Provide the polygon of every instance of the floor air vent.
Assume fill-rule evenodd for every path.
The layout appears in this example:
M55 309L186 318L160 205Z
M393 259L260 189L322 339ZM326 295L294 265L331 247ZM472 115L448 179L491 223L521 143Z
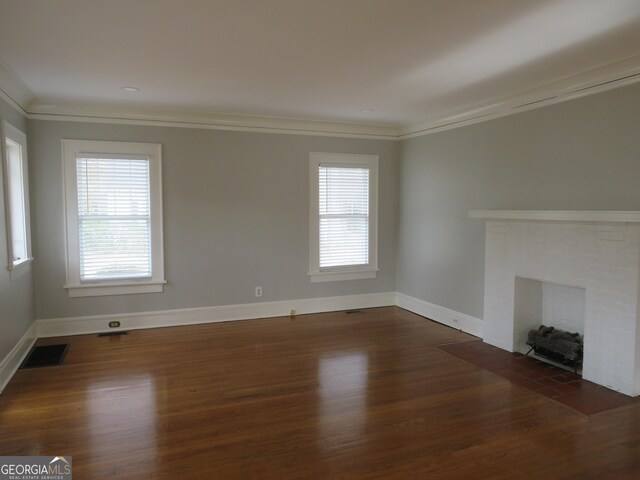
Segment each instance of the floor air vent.
M98 337L108 337L115 336L126 335L129 333L126 331L114 331L112 332L106 332L98 333Z
M68 349L69 344L59 344L55 345L49 345L37 346L33 348L20 368L33 368L40 367L61 365Z

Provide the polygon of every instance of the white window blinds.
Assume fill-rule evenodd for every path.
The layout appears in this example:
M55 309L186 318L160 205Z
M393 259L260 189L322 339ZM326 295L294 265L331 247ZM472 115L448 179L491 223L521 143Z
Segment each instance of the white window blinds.
M367 265L369 261L369 184L370 170L366 168L319 165L319 268L359 265Z
M144 156L118 155L79 154L76 158L80 280L84 281L131 278L143 278L152 276L149 158Z

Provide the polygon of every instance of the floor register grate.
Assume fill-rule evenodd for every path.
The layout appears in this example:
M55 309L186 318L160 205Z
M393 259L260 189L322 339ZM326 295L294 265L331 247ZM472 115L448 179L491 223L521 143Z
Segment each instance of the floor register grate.
M23 363L21 368L33 368L51 366L61 365L67 352L69 344L58 344L56 345L49 345L37 346L33 348Z

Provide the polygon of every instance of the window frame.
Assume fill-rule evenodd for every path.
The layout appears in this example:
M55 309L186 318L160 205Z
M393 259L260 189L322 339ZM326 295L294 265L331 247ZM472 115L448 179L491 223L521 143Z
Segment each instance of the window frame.
M310 198L310 230L309 269L308 273L311 283L375 278L378 271L378 177L379 156L374 155L314 152L311 152L309 158ZM369 262L365 265L352 265L332 267L320 267L320 223L319 200L319 169L320 165L339 167L364 167L369 169Z
M0 153L2 157L3 179L5 210L5 217L7 244L7 259L10 281L14 280L30 271L33 258L32 253L31 236L29 190L27 139L26 134L4 119L0 124L1 144ZM16 262L14 258L11 189L9 174L9 157L7 145L7 139L19 145L21 154L22 180L22 197L24 214L26 253L26 258Z
M66 283L64 287L68 292L69 297L81 297L149 293L161 293L165 284L164 267L162 193L162 153L160 144L145 143L62 139L62 151L64 182L66 265ZM148 156L149 160L151 251L152 274L151 278L135 278L82 281L80 275L79 227L77 188L77 176L76 161L79 155L91 155L89 154L106 155Z

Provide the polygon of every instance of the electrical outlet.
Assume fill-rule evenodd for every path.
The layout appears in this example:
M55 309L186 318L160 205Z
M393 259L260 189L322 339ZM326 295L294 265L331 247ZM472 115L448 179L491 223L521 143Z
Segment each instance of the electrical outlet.
M263 290L261 286L257 286L259 287L255 287L255 297L262 297L263 293Z
M112 321L108 323L109 328L117 328L121 326L121 323L118 321Z

